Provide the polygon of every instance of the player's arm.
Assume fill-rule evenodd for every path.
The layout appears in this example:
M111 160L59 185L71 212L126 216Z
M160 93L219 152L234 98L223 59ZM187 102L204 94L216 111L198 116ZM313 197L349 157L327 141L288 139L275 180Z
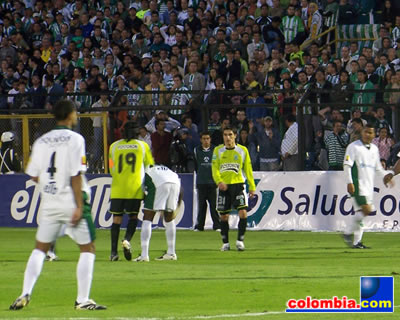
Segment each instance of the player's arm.
M25 171L26 174L29 175L31 180L37 183L39 182L40 166L39 167L40 159L39 161L37 154L38 156L39 152L37 152L37 146L36 142L35 142L32 147L32 151L27 167Z
M355 192L355 187L353 181L351 172L352 168L350 165L344 164L343 169L345 175L345 179L347 184L347 190L350 195L353 195Z
M245 155L243 170L247 179L247 182L249 186L249 191L250 197L253 197L255 192L256 188L254 180L252 166L249 153L246 147L245 149Z
M343 168L345 179L347 186L347 190L350 195L353 195L355 192L355 187L353 181L352 172L352 168L354 164L354 160L355 158L353 154L353 149L354 149L352 144L350 144L346 149L344 161L343 166Z
M154 165L155 163L154 159L151 152L149 145L147 143L143 143L145 147L145 155L144 164L145 166Z
M218 156L218 152L219 148L215 148L213 153L212 162L212 175L213 179L220 190L224 191L227 190L227 185L223 182L219 169L220 165L220 161Z
M71 225L76 226L79 222L82 217L83 209L82 185L82 178L81 174L78 174L78 175L71 177L71 185L73 192L76 205L76 208L71 219Z

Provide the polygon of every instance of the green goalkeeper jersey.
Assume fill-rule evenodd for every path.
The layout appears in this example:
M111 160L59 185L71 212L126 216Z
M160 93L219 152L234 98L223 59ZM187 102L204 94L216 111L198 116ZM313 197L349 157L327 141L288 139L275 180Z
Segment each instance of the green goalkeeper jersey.
M223 145L219 145L214 149L212 161L212 175L214 180L217 185L221 182L229 184L245 183L246 178L249 187L249 191L255 191L255 185L250 157L247 148L241 145L237 145L233 148L229 149Z
M145 167L154 164L154 160L149 147L147 143L136 139L130 140L119 140L115 142L110 146L109 157L109 167L112 178L111 189L111 199L144 199L144 193L143 186L145 174Z

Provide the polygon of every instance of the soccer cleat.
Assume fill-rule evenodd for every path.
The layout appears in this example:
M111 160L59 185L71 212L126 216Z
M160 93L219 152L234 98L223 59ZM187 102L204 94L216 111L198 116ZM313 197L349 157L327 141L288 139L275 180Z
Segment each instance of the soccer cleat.
M137 262L149 262L149 257L143 258L140 254L138 257L132 260L132 261Z
M11 310L18 310L23 308L29 304L30 299L30 295L28 294L25 295L20 297L15 300L13 304L8 308Z
M165 253L164 255L160 256L161 257L154 259L158 261L171 260L177 260L177 255L175 254L171 254Z
M372 247L368 247L364 245L363 244L362 242L358 242L358 243L352 246L352 248L357 249L369 249Z
M46 256L46 260L49 261L58 261L59 259L57 255L53 252L52 251L48 251Z
M342 235L343 239L346 244L350 247L354 246L352 244L352 241L353 243L352 237L351 235L343 234Z
M119 257L117 253L111 253L110 257L110 261L118 261L119 259Z
M223 251L229 251L230 249L230 244L228 243L224 243L220 250Z
M125 239L125 240L122 241L122 245L124 253L125 259L129 261L133 260L132 259L131 245L129 241Z
M81 303L75 302L75 309L78 310L106 310L107 308L107 307L102 305L98 305L94 300L90 299L88 301Z
M245 246L243 241L237 240L236 243L236 247L238 251L243 251L245 250Z

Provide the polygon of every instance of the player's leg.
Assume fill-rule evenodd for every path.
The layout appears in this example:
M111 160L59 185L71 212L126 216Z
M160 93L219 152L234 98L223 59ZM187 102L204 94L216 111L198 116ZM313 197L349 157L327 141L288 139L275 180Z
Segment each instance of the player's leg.
M56 261L58 260L58 256L56 254L56 241L52 242L49 250L47 251L46 256L46 260L51 261ZM57 239L65 235L66 224L63 224L61 228L59 234L57 235Z
M230 185L228 185L228 190L222 191L218 189L217 198L217 210L220 215L221 236L223 244L220 251L226 251L230 250L229 239L229 213L231 210L231 198L229 193L230 189Z
M219 230L221 229L220 222L220 217L216 209L217 190L215 185L208 185L207 188L207 199L209 203L210 212L213 223L213 230Z
M359 215L360 217L359 222L357 225L357 227L354 232L353 247L353 248L358 249L366 249L367 247L362 243L363 229L363 222L366 216L367 216L373 211L373 207L369 204L366 204L361 206L361 211Z
M105 306L97 305L94 301L90 299L90 292L93 276L93 272L95 260L95 244L94 242L96 237L95 230L95 226L91 214L91 208L89 204L85 202L83 212L82 219L76 227L68 226L65 233L70 236L78 245L80 249L80 254L76 269L77 285L77 297L75 303L75 309L94 310L102 310L107 308Z
M206 199L207 195L207 190L206 185L198 185L197 188L198 202L198 206L197 221L195 226L195 230L202 231L204 231L204 227L206 215L207 205Z
M118 252L118 243L120 230L123 217L124 209L124 203L125 199L111 199L110 213L113 215L113 222L111 228L111 250L110 261L116 261L119 259Z
M141 255L134 259L135 262L148 262L149 260L149 245L151 237L152 229L152 222L154 218L156 212L152 210L148 209L143 209L143 220L141 230Z
M237 184L232 187L234 193L231 198L235 199L233 207L238 210L239 217L238 230L238 234L236 244L237 250L242 251L245 249L244 242L244 236L246 231L247 223L247 212L248 200L244 185L242 184Z
M141 199L131 199L125 201L125 211L129 216L129 218L124 239L122 242L122 246L124 251L124 255L126 260L131 261L132 259L132 255L131 246L130 242L136 230L138 222L138 214L140 207L141 203Z
M163 213L163 217L165 226L165 230L167 245L167 253L155 260L177 260L177 256L175 251L176 235L176 225L174 220L177 213L178 203L180 204L183 198L183 190L181 190L180 184L171 183L167 183L160 186L158 191L161 193L166 195L165 201L160 208L164 208Z
M32 292L36 282L40 276L47 251L49 250L51 244L56 238L62 224L58 221L55 221L42 218L38 227L36 235L36 245L29 258L25 269L22 293L14 302L10 307L11 310L17 310L23 308L29 303Z
M355 212L350 218L351 219L347 226L343 236L344 240L350 247L357 248L363 248L361 249L367 248L361 243L363 232L362 223L365 216L369 214L373 210L372 206L368 203L367 198L362 196L352 196L353 205ZM351 236L354 235L353 242Z

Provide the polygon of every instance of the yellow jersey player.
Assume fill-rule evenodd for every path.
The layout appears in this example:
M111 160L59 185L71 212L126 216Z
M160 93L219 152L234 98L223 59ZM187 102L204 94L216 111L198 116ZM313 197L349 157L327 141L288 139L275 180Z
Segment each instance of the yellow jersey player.
M212 161L212 175L215 182L218 187L217 204L217 210L221 218L221 233L223 244L221 251L226 251L230 250L229 239L229 213L234 209L238 210L239 216L238 235L236 243L237 250L242 251L245 249L243 240L247 225L247 213L248 199L245 190L245 180L247 180L250 197L254 197L255 185L250 157L247 148L241 145L235 143L237 134L235 129L227 126L223 131L223 136L224 144L218 146L214 149Z
M110 261L117 261L119 258L117 249L120 229L124 212L129 215L129 219L124 239L122 243L125 259L132 260L131 247L130 242L136 230L138 220L137 218L141 202L144 197L143 185L145 174L144 167L155 164L148 144L137 139L139 132L139 126L134 122L129 121L124 125L124 138L115 142L110 146L109 155L109 167L112 178L111 189L111 204L110 211L113 215L113 223L111 227L111 252Z

